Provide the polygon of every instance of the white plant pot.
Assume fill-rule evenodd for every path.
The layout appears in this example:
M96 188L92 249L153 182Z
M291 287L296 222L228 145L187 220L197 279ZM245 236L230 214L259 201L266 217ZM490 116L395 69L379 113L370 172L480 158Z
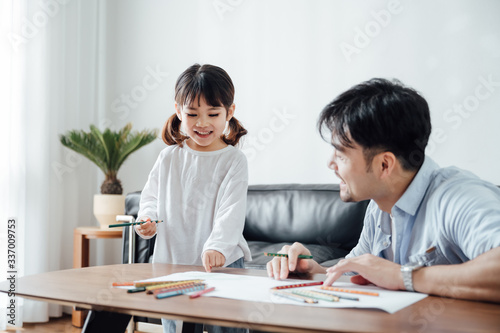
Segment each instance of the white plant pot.
M98 221L101 229L108 229L108 225L117 223L116 220L116 215L123 215L125 211L125 196L116 194L95 194L94 197L93 207L94 215Z

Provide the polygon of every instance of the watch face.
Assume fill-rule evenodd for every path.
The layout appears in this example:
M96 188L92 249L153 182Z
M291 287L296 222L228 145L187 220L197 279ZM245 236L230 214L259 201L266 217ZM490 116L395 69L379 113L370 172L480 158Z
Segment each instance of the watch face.
M418 263L414 264L412 264L404 265L405 270L412 271L423 267L425 265Z

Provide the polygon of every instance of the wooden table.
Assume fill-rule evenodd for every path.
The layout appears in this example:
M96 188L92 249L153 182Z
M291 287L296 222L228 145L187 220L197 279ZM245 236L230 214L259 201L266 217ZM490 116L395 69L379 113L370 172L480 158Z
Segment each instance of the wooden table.
M102 229L96 226L86 226L82 227L77 227L74 231L73 268L78 268L89 267L89 239L99 239L122 238L122 228L108 229ZM73 310L72 315L72 324L77 327L82 327L84 323L87 313L87 311L81 311Z
M18 278L16 295L26 298L89 309L111 311L121 313L158 318L180 319L186 321L228 326L246 327L259 330L281 332L454 332L498 332L500 325L500 304L496 304L449 299L438 297L429 297L393 314L371 309L344 309L305 307L292 305L242 301L212 297L203 297L190 300L188 296L178 296L172 299L158 300L144 293L128 293L124 290L111 287L112 282L144 279L186 271L203 271L203 267L161 264L122 264L56 271ZM266 271L229 268L221 268L213 271L258 276L266 276ZM0 292L8 292L8 280L0 283ZM324 275L309 276L317 281L323 279Z

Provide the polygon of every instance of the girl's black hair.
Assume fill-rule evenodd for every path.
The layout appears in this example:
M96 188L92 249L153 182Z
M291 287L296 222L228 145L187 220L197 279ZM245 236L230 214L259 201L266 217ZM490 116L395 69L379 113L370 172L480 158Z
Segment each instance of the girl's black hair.
M177 80L175 87L175 100L178 106L190 105L196 101L198 105L202 96L210 106L224 106L227 112L233 103L235 91L233 83L231 79L225 70L219 67L207 64L202 66L198 64L194 64L184 71ZM162 132L162 136L165 143L169 145L180 144L187 138L180 130L180 126L181 122L175 113L167 120ZM232 117L229 122L229 133L221 138L227 144L236 145L241 137L247 133L246 130L236 118Z

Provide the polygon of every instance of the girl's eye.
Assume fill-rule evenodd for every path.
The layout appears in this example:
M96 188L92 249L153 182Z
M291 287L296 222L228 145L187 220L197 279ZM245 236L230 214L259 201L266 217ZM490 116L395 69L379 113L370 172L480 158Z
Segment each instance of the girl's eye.
M218 114L210 114L209 117L217 117L220 115Z
M197 115L195 114L185 114L189 117L194 117Z

